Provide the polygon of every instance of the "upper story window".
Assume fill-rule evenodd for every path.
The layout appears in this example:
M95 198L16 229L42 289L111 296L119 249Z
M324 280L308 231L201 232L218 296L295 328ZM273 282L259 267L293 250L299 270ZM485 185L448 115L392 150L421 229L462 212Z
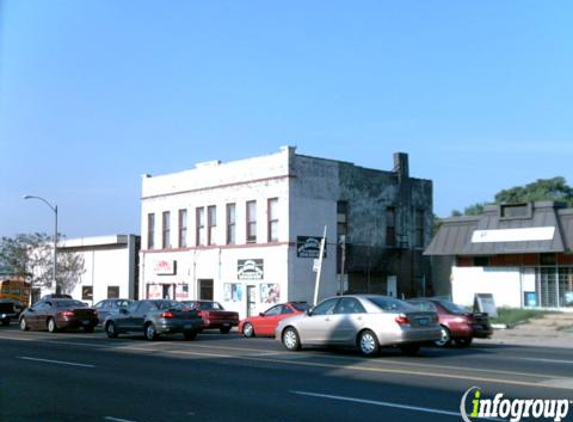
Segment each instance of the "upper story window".
M424 234L425 230L424 223L424 210L418 208L415 212L415 243L416 247L420 248L424 247Z
M278 225L279 227L278 208L278 198L272 198L268 200L268 242L276 242L279 240Z
M155 231L155 215L154 213L150 213L147 217L147 249L151 250L155 247L154 243Z
M207 209L207 223L208 225L207 242L208 245L212 245L216 244L216 206L209 206Z
M182 209L180 210L179 211L179 243L178 243L180 248L185 248L187 245L187 211L186 209Z
M228 245L232 245L236 243L236 206L233 202L226 205L227 216L226 221L227 223L226 242Z
M500 213L502 218L530 218L532 213L531 204L526 203L521 204L505 204L500 206Z
M196 210L196 246L206 245L206 239L205 216L205 211L204 207L197 207Z
M246 227L247 231L246 235L247 243L256 243L257 239L257 235L256 234L257 230L256 201L248 201L246 205Z
M348 231L348 201L337 201L337 236L346 236Z
M170 213L169 211L165 211L162 215L162 247L163 249L167 249L171 247L170 240Z
M386 212L386 246L396 246L396 211L395 207L387 207Z

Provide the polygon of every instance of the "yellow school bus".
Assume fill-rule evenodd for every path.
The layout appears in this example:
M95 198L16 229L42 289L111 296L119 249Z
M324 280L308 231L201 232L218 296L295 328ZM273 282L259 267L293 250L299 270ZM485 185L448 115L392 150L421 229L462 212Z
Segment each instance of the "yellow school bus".
M6 299L19 301L24 307L29 306L30 297L31 291L31 284L21 279L6 279L1 281L0 282L0 299Z

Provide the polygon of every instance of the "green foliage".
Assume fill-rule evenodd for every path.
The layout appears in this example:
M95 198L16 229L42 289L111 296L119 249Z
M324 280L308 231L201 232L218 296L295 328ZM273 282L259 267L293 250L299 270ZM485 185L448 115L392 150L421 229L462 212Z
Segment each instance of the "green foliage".
M33 286L52 288L53 276L53 238L43 233L19 234L13 237L1 237L0 242L0 266L9 267L15 275L23 278L31 282ZM80 279L81 275L85 272L83 258L80 254L58 250L57 276L58 284L64 293L71 292Z
M573 207L573 188L567 185L566 178L559 176L549 179L540 179L524 186L518 186L498 192L495 196L494 205L505 204L534 202L535 201L556 201L566 203L568 207ZM484 207L489 203L477 203L465 208L463 213L457 210L452 211L452 217L465 215L468 216L482 214Z
M490 322L496 324L504 324L512 327L519 323L522 323L534 318L540 318L552 312L547 311L537 310L531 309L527 309L507 308L501 307L497 309L498 313L498 318L490 318Z

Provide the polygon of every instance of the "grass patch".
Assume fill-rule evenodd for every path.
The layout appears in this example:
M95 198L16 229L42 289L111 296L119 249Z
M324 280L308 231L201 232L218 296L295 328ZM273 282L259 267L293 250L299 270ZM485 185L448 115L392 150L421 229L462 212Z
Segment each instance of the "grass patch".
M510 327L515 326L516 324L528 321L534 318L540 318L544 316L553 312L549 311L539 310L526 309L506 308L498 308L498 318L490 318L490 322L493 324L505 324Z

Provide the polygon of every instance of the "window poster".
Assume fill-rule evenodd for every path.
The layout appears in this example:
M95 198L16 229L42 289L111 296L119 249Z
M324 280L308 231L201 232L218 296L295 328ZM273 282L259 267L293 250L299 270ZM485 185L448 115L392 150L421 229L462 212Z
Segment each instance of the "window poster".
M260 285L261 301L266 304L276 304L280 302L280 284L273 284L265 283Z
M238 283L226 283L223 285L224 291L224 302L241 302L243 295L243 288L242 284Z

